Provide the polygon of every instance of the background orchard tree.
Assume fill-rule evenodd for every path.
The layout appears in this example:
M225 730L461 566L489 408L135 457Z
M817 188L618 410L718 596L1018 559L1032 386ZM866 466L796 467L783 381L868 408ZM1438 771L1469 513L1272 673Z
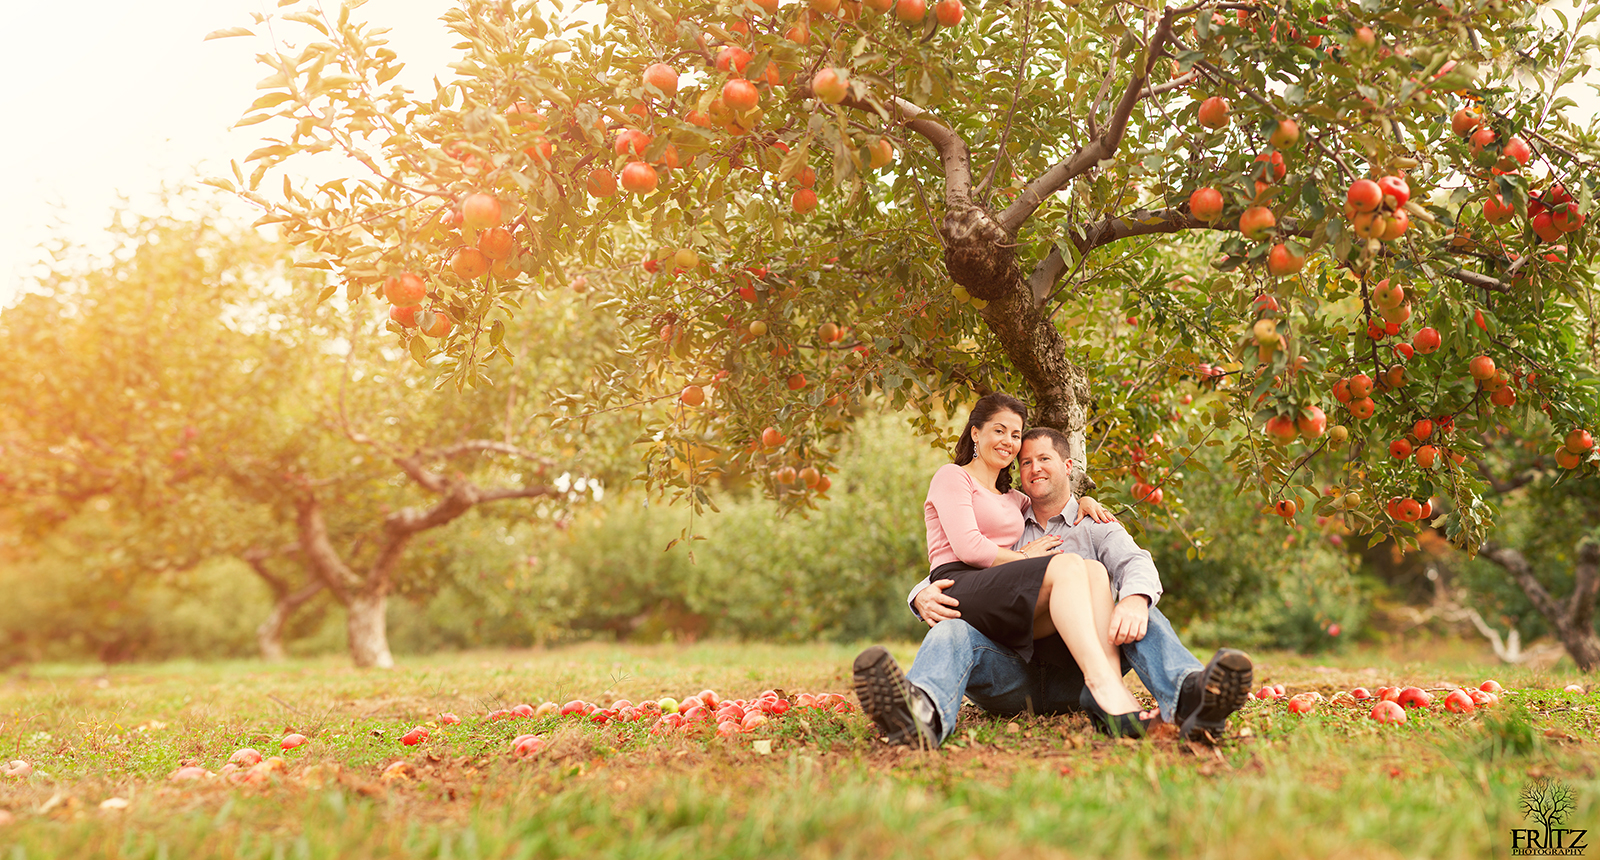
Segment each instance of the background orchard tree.
M1481 548L1478 576L1470 568L1463 572L1474 601L1493 614L1506 614L1512 602L1514 615L1536 615L1540 625L1554 634L1578 668L1589 672L1600 666L1600 641L1593 624L1600 584L1600 488L1595 481L1567 481L1568 470L1547 450L1544 438L1507 432L1485 440L1484 455L1477 466L1497 507L1508 510L1507 527ZM1508 602L1503 583L1510 586L1518 599ZM1483 567L1493 569L1493 577L1481 575ZM1582 447L1582 439L1573 439L1573 449ZM1571 455L1564 442L1558 454Z
M105 542L103 563L82 573L120 584L120 599L162 576L179 578L216 556L265 557L267 548L283 537L265 500L234 492L224 479L237 456L252 448L279 443L284 422L270 419L284 407L286 395L306 379L313 366L279 329L283 320L270 307L275 249L252 235L228 235L209 207L183 198L167 200L167 213L147 218L121 212L110 229L123 243L111 260L87 260L77 248L57 248L61 265L0 319L0 338L9 356L0 373L5 402L21 405L0 416L0 436L8 526L33 551L54 534L76 534L75 541ZM275 614L282 616L314 595L282 584ZM87 511L98 512L105 524L93 537L68 525ZM279 651L280 624L261 628L263 654ZM278 283L284 297L293 295L289 283Z
M522 314L505 335L525 359L496 388L466 395L434 390L432 368L418 367L382 334L383 315L317 301L322 274L288 266L287 249L219 219L205 200L182 197L160 216L121 216L113 229L125 240L110 260L87 260L71 249L35 294L0 316L0 337L9 359L0 370L0 390L8 403L28 405L0 417L0 487L15 527L35 543L91 505L112 521L116 577L131 584L227 555L247 561L273 590L276 606L259 631L264 656L281 656L281 630L288 615L324 589L346 609L349 649L357 666L391 666L385 623L386 600L398 587L424 588L432 573L407 560L416 537L491 502L524 501L510 516L553 516L592 495L600 477L619 472L608 446L605 422L590 421L590 432L552 431L521 405L549 399L545 388L585 379L596 354L608 354L610 322L559 308ZM563 333L559 343L541 335L540 324Z
M384 293L400 308L392 336L460 386L485 384L499 359L515 356L498 334L534 285L621 321L627 336L618 360L555 405L597 414L681 392L676 411L648 410L649 481L700 500L722 461L766 475L770 493L807 504L826 486L828 439L847 427L847 408L875 390L931 419L982 391L1009 388L1034 403L1033 420L1068 432L1078 464L1128 478L1134 502L1175 506L1196 445L1224 445L1241 482L1279 515L1342 515L1357 530L1407 539L1431 520L1473 552L1491 520L1473 458L1479 434L1508 423L1560 438L1594 424L1592 278L1596 135L1569 118L1595 51L1595 3L1568 14L1494 0L1396 0L1358 4L1202 2L1164 9L1108 0L1065 4L823 0L687 3L620 0L604 8L467 0L444 16L462 52L434 93L412 94L390 83L401 64L377 27L292 1L261 61L272 70L242 123L263 123L268 141L218 185L240 192L334 271L351 299ZM303 162L325 171L329 155L346 161L336 181L299 185L282 169ZM1180 385L1192 384L1189 426L1156 443ZM1570 469L1593 473L1593 448L1566 457Z

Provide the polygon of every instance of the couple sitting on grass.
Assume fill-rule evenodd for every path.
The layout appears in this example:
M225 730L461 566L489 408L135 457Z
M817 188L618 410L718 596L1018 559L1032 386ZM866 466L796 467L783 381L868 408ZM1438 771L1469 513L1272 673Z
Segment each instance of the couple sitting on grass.
M1113 736L1142 737L1159 721L1173 722L1186 740L1214 741L1224 733L1227 717L1243 705L1252 682L1253 664L1244 652L1220 648L1204 668L1179 642L1168 620L1154 607L1163 590L1151 557L1095 500L1073 498L1068 440L1053 428L1024 429L1028 410L1019 400L996 392L980 399L971 413L951 463L933 476L925 506L930 573L909 595L910 608L930 627L907 677L881 645L868 648L854 660L854 685L864 711L890 743L937 747L954 733L963 696L996 714L1086 712L1098 730ZM1155 698L1160 711L1143 711L1122 678L1131 667ZM1012 489L1012 460L1018 461L1022 492Z

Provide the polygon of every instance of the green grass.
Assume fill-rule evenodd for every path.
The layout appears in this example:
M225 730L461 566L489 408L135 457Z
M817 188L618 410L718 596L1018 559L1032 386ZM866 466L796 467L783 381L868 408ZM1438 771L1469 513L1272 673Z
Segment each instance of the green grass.
M764 689L848 692L851 648L706 644L461 654L416 659L391 672L359 672L334 659L266 666L258 663L174 664L112 667L38 666L0 676L0 760L27 759L38 771L26 780L0 778L0 806L16 819L0 828L0 859L69 857L426 858L1096 856L1233 858L1509 856L1509 829L1533 826L1519 815L1518 795L1529 780L1553 776L1571 786L1577 803L1567 826L1600 830L1594 695L1561 692L1577 675L1485 666L1464 650L1426 660L1368 651L1320 659L1257 654L1260 679L1323 692L1401 682L1438 687L1495 677L1513 691L1498 708L1472 715L1417 711L1405 727L1380 727L1365 718L1367 708L1328 702L1307 718L1289 714L1283 703L1252 702L1233 724L1234 737L1216 750L1166 740L1111 742L1093 735L1082 717L966 720L946 750L928 755L873 742L863 717L796 710L748 736L651 735L645 724L595 726L570 720L484 722L486 711L518 702L682 697L709 686L727 697L749 697ZM311 736L309 745L284 754L288 770L264 785L170 782L165 777L187 759L216 771L240 745L271 753L289 729ZM409 749L397 737L445 710L466 720ZM551 744L537 760L519 761L509 755L510 738L525 732L545 733ZM401 759L415 766L415 778L384 781L382 768ZM130 801L123 811L100 808L107 797ZM771 754L755 752L753 739L770 740ZM895 654L908 663L915 648L899 646Z

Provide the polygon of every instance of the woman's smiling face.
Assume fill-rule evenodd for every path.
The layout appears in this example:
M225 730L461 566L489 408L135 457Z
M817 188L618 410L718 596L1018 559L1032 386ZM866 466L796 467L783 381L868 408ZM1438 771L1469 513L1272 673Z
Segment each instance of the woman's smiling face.
M1023 419L1015 413L1003 410L995 413L989 421L971 430L976 450L976 457L997 470L1004 469L1013 461L1020 449Z

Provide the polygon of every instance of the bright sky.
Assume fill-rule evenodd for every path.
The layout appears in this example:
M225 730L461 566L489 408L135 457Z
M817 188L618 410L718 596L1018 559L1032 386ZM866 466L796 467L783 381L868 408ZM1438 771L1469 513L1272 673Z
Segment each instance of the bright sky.
M276 12L276 0L162 0L150 3L104 0L68 2L9 3L0 32L0 79L11 83L0 90L0 115L8 118L9 133L0 139L0 162L11 165L0 177L0 307L10 305L29 282L45 240L63 234L95 251L106 250L99 235L121 197L146 204L163 182L180 185L197 174L226 175L230 158L241 158L258 145L260 126L229 130L258 94L253 85L269 72L253 58L271 47L265 38L244 37L202 41L209 31L252 24L251 13ZM437 20L451 0L372 0L354 14L391 28L391 45L409 65L398 81L414 89L431 88L430 78L454 58L449 35ZM302 26L288 25L302 46Z

